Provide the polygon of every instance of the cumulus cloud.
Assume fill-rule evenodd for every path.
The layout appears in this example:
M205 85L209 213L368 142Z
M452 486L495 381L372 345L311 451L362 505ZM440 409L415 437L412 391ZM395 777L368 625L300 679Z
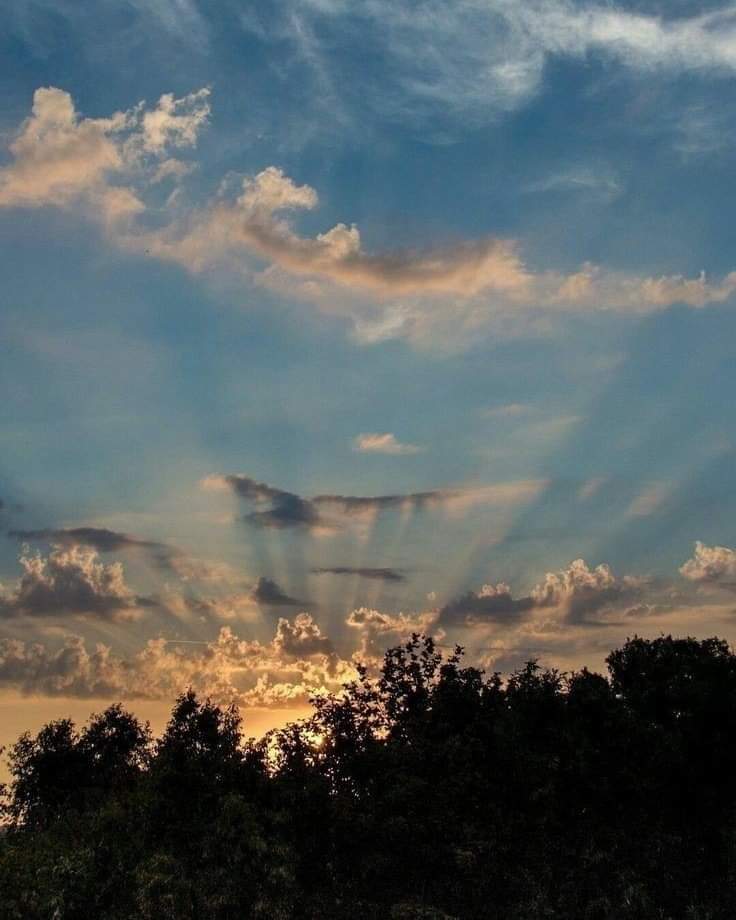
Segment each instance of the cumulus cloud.
M536 585L528 596L514 597L507 583L486 584L477 592L469 592L445 605L440 612L439 621L445 626L467 626L498 624L517 625L542 610L556 610L566 623L582 625L598 623L597 617L615 612L622 613L640 598L644 583L642 579L631 576L616 577L608 565L602 564L591 569L582 559L577 559L560 571L547 573L542 582Z
M543 582L535 587L532 597L538 607L563 607L569 621L576 623L595 622L591 618L609 609L627 605L639 598L644 582L639 578L630 576L616 577L606 563L590 569L583 559L576 559L567 567L555 573L547 573Z
M303 612L296 615L293 622L283 618L279 619L273 646L279 651L290 657L308 657L316 654L329 655L333 654L333 646L331 641L322 634L319 626L308 613Z
M440 622L447 626L456 625L472 626L477 623L514 623L538 605L534 597L530 596L514 598L508 585L501 582L496 585L486 584L477 592L470 591L444 606L440 613Z
M679 571L687 579L694 582L707 583L732 587L736 584L736 550L722 546L709 546L698 540L695 545L694 555L681 566Z
M118 221L139 214L145 207L134 184L147 170L159 168L157 157L169 149L193 145L209 111L206 88L179 100L166 93L154 108L146 109L142 103L129 110L103 118L83 118L76 110L70 93L55 87L46 87L35 90L31 113L9 145L12 161L0 170L0 207L85 206L91 217L108 221Z
M0 586L0 617L31 616L46 617L64 614L83 614L106 618L130 618L139 612L138 608L152 604L150 600L136 596L125 582L122 564L117 562L108 564L97 561L98 555L95 550L73 545L67 548L56 546L47 556L22 554L19 559L23 572L14 587L7 589Z
M133 535L101 527L89 526L80 526L69 528L46 528L27 530L9 530L8 537L25 543L41 541L64 547L82 546L89 547L100 553L114 553L125 552L142 554L152 564L163 571L172 573L183 580L219 581L236 582L243 579L225 563L195 558L166 543L144 539Z
M363 433L354 438L353 449L358 452L369 453L381 453L393 455L408 455L418 453L423 449L419 446L398 441L393 433Z
M105 697L124 699L170 699L187 686L222 702L236 702L242 706L289 706L306 703L313 694L337 690L356 675L353 666L335 654L329 641L307 614L299 614L294 621L280 620L273 640L268 643L240 638L227 626L222 627L214 640L195 645L182 645L162 638L149 640L138 653L126 658L116 654L106 645L98 644L91 650L79 636L68 636L60 648L10 639L0 640L0 686L26 693L54 696Z
M144 112L141 119L142 147L147 152L159 153L169 148L191 147L195 145L200 131L206 123L210 111L208 99L210 92L208 88L204 88L177 100L171 92L161 96L155 108Z
M393 582L400 582L405 580L405 575L396 569L384 567L362 567L335 566L331 567L325 567L313 568L311 571L315 574L329 574L345 576L355 576L363 578Z
M413 633L430 634L435 630L438 638L444 635L443 630L436 631L437 621L437 610L410 614L401 613L394 615L366 607L361 607L351 611L345 621L347 626L357 631L360 639L360 646L353 656L355 660L370 666L375 666L386 647L407 640Z

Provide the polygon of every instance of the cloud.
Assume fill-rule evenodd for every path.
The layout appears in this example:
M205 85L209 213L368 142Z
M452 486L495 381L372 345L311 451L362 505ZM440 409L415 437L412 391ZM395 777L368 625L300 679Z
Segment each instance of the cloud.
M377 78L361 80L361 105L372 105L382 116L416 124L433 120L443 125L483 123L525 104L542 86L546 65L554 58L585 60L595 55L605 63L639 73L696 73L707 76L731 75L736 69L736 12L733 7L686 16L648 14L612 4L572 2L568 0L529 0L525 3L510 3L505 0L472 0L459 4L447 4L437 0L421 0L417 3L372 0L357 7L345 0L297 2L286 0L279 30L291 37L294 49L299 52L298 34L308 29L312 35L330 34L330 26L367 48L383 63ZM313 40L304 61L339 85L342 62L331 45Z
M135 552L144 554L152 564L161 569L175 574L185 580L197 579L206 580L225 579L232 580L232 573L224 563L215 563L193 558L166 543L144 539L125 533L91 525L69 528L45 528L29 530L9 530L8 537L24 542L44 541L60 547L84 546L92 548L98 553Z
M641 579L630 576L616 577L607 564L601 564L592 569L580 558L556 573L547 573L543 582L535 587L532 595L538 607L563 607L569 622L581 624L595 622L591 618L608 610L630 604L640 597L643 584Z
M497 584L486 584L477 592L469 592L445 605L440 611L439 622L445 626L506 625L517 625L531 618L536 611L555 610L566 624L591 625L598 623L598 618L616 612L621 612L639 600L644 584L642 579L630 576L615 577L608 565L602 564L592 569L581 559L577 559L560 571L547 573L542 582L536 585L528 596L514 597L508 584L501 582Z
M678 302L697 307L728 300L736 291L736 271L712 280L702 273L691 279L675 273L653 277L615 272L587 262L571 273L534 269L524 262L520 241L492 236L428 249L366 250L358 226L343 222L306 237L294 227L295 216L320 204L316 189L297 182L274 164L242 179L234 195L224 185L213 200L193 204L178 197L156 207L156 221L143 218L150 186L167 178L181 178L191 166L170 153L193 147L209 116L209 90L205 88L178 99L165 93L153 108L141 103L128 110L97 119L80 116L68 92L50 86L36 90L32 111L10 144L11 163L0 169L0 207L56 207L81 210L90 220L104 223L109 240L129 253L176 262L189 272L228 271L243 284L265 286L312 305L322 314L349 319L354 339L367 344L402 337L418 346L451 348L468 344L483 333L509 337L543 326L549 315L607 310L647 313ZM720 46L714 21L694 20L685 30L615 14L572 14L568 8L546 4L535 17L506 6L493 15L508 17L532 31L544 20L555 38L549 52L604 45L603 36L616 34L610 49L645 48L644 34L667 33L667 40L652 39L652 46L679 48L684 61L689 43L707 34ZM284 494L274 517L266 512L265 527L304 514L306 509ZM400 445L386 440L383 449L405 452ZM504 78L516 82L519 74L511 69ZM736 27L728 21L728 31L736 38ZM572 23L575 42L564 26ZM631 35L620 23L632 25Z
M477 593L470 591L444 606L440 611L439 622L446 626L461 625L471 626L477 623L516 623L539 604L533 596L513 598L510 587L503 582L496 585L486 584Z
M401 613L394 615L366 607L361 607L351 611L345 621L346 625L359 632L360 642L358 650L353 655L354 659L374 668L379 662L380 657L387 646L405 641L414 633L430 635L437 625L437 611L430 611L412 614ZM440 629L436 634L439 639L445 634Z
M12 530L7 533L11 538L24 542L46 541L61 546L89 546L102 553L123 551L127 549L159 549L163 544L145 540L123 533L103 528L83 526L74 528L47 528L32 530Z
M183 620L187 620L190 614L196 615L201 622L214 623L224 621L257 622L259 618L259 611L250 593L235 593L213 596L202 596L180 593L174 590L169 589L164 592L161 603L167 611Z
M355 576L363 578L395 582L405 581L407 577L399 571L391 568L375 567L376 568L367 567L358 567L335 566L327 567L313 568L311 571L315 574L331 574L336 575Z
M634 499L626 510L625 515L628 517L646 517L655 513L665 501L668 495L669 490L666 483L655 483L648 486L638 495Z
M534 412L534 407L526 403L514 403L503 404L482 410L482 414L487 417L514 418L525 416Z
M205 478L202 485L207 489L228 489L238 496L259 506L265 504L270 505L264 510L257 510L246 515L244 520L257 527L282 529L304 527L312 528L329 527L334 524L323 512L328 511L346 516L376 513L391 509L422 508L442 500L446 494L438 491L366 497L325 494L307 498L271 486L241 474L233 474L224 476L212 475Z
M169 148L193 147L196 143L199 133L207 121L210 111L208 99L210 91L207 87L177 100L172 93L162 94L156 107L143 113L141 121L142 131L142 147L147 152L160 153Z
M443 509L449 514L463 514L475 506L514 507L536 496L546 483L543 479L409 493L401 493L372 496L355 496L326 493L307 498L274 487L242 474L219 475L214 474L203 478L202 488L213 491L226 490L255 505L257 510L245 514L243 520L256 527L277 529L304 528L317 533L333 533L351 523L372 520L377 514L393 511L401 512Z
M161 168L156 159L170 148L192 146L209 113L207 88L178 100L170 94L162 96L157 106L147 111L142 103L125 112L117 112L107 118L84 118L76 111L70 93L55 87L36 89L31 113L9 145L12 162L0 170L0 207L83 207L91 218L109 222L131 219L146 208L135 186L149 171Z
M299 300L311 302L324 314L345 316L352 322L354 335L363 344L405 337L417 345L467 343L484 331L513 336L549 314L613 311L645 314L679 302L697 307L725 301L736 292L736 271L712 281L703 273L692 279L676 274L649 277L610 271L588 262L567 275L553 270L535 271L524 263L518 240L487 238L429 250L390 250L379 254L365 251L358 227L341 223L312 237L299 236L288 217L292 212L316 207L319 199L314 188L296 183L279 169L270 166L253 177L244 179L240 197L192 212L183 223L176 221L160 230L129 239L128 244L151 255L178 262L192 272L227 267L245 273L251 283L259 283ZM246 269L248 255L270 263L263 272Z
M113 619L130 618L140 613L139 608L152 605L150 600L136 596L125 582L122 564L116 562L108 564L98 562L96 550L73 545L66 548L56 546L48 556L22 554L19 559L24 572L12 589L0 588L0 617L30 616L49 617L66 614L81 614Z
M50 205L65 207L83 198L100 210L105 217L114 218L132 214L143 209L143 205L130 189L110 184L110 177L125 170L124 151L115 136L128 129L130 122L128 113L116 113L108 119L81 119L75 110L71 96L58 88L38 88L34 94L32 113L9 148L14 161L0 171L0 207L36 207Z
M720 584L731 587L736 583L736 550L722 546L709 546L698 540L695 544L694 555L683 564L678 571L689 581L703 583Z
M0 686L28 694L127 699L169 700L188 686L221 702L236 702L243 707L258 706L280 707L306 703L313 694L339 690L345 682L355 677L354 665L336 656L329 641L308 614L298 614L293 623L286 619L279 620L274 638L269 644L238 637L228 625L220 629L214 640L184 645L162 638L149 640L139 652L127 658L117 655L105 644L97 644L91 651L80 636L68 636L60 648L10 639L0 639Z
M381 453L393 455L408 455L420 452L422 448L416 445L399 442L393 433L364 433L358 435L353 441L353 449L358 452L369 453Z
M274 647L288 656L297 658L316 654L329 655L333 654L333 646L331 641L321 633L320 627L314 621L310 614L302 612L295 616L293 623L283 617L279 619L274 640Z
M274 580L261 576L263 577L259 577L251 593L251 597L257 604L265 606L304 606L304 601L292 597L285 593Z

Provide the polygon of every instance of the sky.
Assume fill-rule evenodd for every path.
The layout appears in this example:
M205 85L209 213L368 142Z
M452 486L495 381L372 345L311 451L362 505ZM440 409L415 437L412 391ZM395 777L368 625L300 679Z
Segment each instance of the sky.
M561 669L603 668L606 653L633 634L736 637L736 420L734 416L736 267L731 234L736 125L736 5L678 0L598 4L573 0L271 0L238 2L6 0L0 46L0 431L0 711L4 712L2 743L52 717L85 715L119 699L160 725L176 694L187 687L240 707L255 734L307 711L310 694L339 690L361 660L376 669L385 649L420 631L446 649L461 644L471 663L506 673L531 657Z

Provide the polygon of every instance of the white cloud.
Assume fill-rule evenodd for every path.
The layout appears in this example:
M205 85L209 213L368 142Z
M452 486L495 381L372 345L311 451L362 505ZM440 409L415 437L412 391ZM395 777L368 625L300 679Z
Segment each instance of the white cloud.
M131 114L118 112L109 118L97 119L82 119L75 110L71 96L62 90L50 87L36 90L31 114L10 146L13 163L0 170L0 207L36 207L50 205L64 207L83 198L100 208L104 217L112 218L134 214L142 209L143 205L131 189L110 184L111 177L124 171L125 161L119 135L130 126Z
M369 453L380 453L394 455L406 455L415 454L423 450L419 446L398 441L393 433L363 433L354 438L353 449L358 452Z
M681 566L679 571L686 578L694 582L713 583L736 582L736 550L722 546L709 546L698 540L695 544L694 555Z
M58 87L38 88L34 94L32 112L8 147L13 160L0 170L0 207L84 207L90 217L106 222L132 218L146 208L136 185L145 180L158 181L166 175L182 175L185 167L170 159L159 162L169 149L192 146L209 113L208 90L204 89L178 100L169 94L162 96L156 107L146 110L143 102L126 112L117 112L106 118L85 118L76 111L71 95Z
M720 10L683 17L650 14L626 9L613 3L587 3L573 0L467 0L450 4L439 0L366 0L358 6L345 0L283 0L282 31L291 36L297 54L301 49L299 35L307 28L313 37L324 31L318 27L324 19L339 19L342 32L372 49L385 64L377 80L366 79L360 101L379 110L382 115L405 121L482 123L524 104L541 88L546 65L554 58L583 59L596 55L608 63L639 73L685 73L693 71L713 76L730 75L736 71L736 7L729 5ZM302 58L323 81L326 72L332 84L339 82L339 59L315 38Z
M191 147L195 145L200 131L208 119L210 110L208 98L210 93L209 88L204 88L177 100L172 93L162 94L156 107L142 114L142 146L147 152L160 153L168 147Z

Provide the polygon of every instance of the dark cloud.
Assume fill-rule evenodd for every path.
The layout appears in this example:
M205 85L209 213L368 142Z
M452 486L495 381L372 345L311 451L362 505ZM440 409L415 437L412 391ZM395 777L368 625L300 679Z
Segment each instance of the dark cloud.
M410 507L418 509L456 494L443 491L432 491L403 494L393 494L369 497L334 494L321 494L309 499L269 485L244 475L232 475L213 478L217 481L224 483L240 498L258 505L266 504L271 507L256 510L246 515L244 519L254 526L279 529L305 527L312 528L326 523L320 509L332 510L345 515L355 515L368 512Z
M147 555L153 564L164 570L177 572L176 561L183 557L180 551L164 543L142 539L128 534L107 529L87 526L71 528L47 528L27 530L9 530L7 536L21 542L30 542L43 541L62 547L84 546L89 547L100 553L109 553L131 551L140 551Z
M540 605L539 600L531 595L514 599L508 586L500 584L496 586L487 585L478 593L470 591L444 606L439 613L438 623L442 626L469 626L480 622L509 624L517 622L522 619L532 610Z
M284 495L275 501L272 507L264 511L253 512L245 516L245 520L255 526L276 529L317 526L320 522L320 517L312 503L295 495Z
M397 570L391 568L377 567L357 567L336 566L332 567L325 567L313 568L311 571L315 574L326 574L356 576L364 578L394 582L401 582L406 580L404 574Z
M24 571L12 589L0 591L0 616L8 618L19 616L44 617L65 614L91 614L104 618L116 619L134 617L138 608L155 605L153 600L136 596L125 582L123 569L120 563L105 564L97 561L97 551L74 545L68 548L58 546L47 557L22 555L19 560Z
M132 548L155 549L163 548L164 544L143 540L130 535L102 528L84 526L75 528L47 528L32 530L12 530L8 532L8 536L16 540L24 542L44 541L62 546L83 545L93 548L99 552L116 552Z
M316 505L329 506L337 508L346 514L410 507L415 508L423 508L430 504L443 500L453 494L442 490L402 494L396 494L368 497L349 496L333 494L320 495L313 497L312 502Z
M646 581L630 576L616 577L606 564L590 569L583 559L577 559L558 572L549 572L527 597L513 598L508 584L484 585L479 593L470 592L446 605L440 612L439 622L446 626L475 625L481 623L513 623L537 609L547 608L559 610L561 621L571 625L583 626L610 625L610 615L616 613L624 615L627 608L639 602Z
M297 658L315 655L333 655L334 649L331 641L323 635L318 625L308 613L299 613L292 623L287 619L279 619L273 644L274 648L284 655Z
M266 577L260 577L256 583L251 593L251 597L257 604L265 606L304 606L305 602L296 598L292 597L285 593L275 581Z

